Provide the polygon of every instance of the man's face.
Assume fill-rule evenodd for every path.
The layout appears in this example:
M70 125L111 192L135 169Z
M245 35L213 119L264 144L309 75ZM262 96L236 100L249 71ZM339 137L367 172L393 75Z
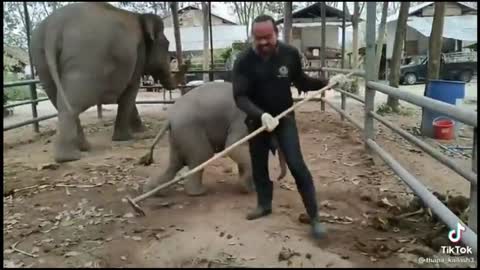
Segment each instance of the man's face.
M254 23L252 31L254 41L253 39L254 46L258 53L263 56L269 56L274 53L277 43L277 36L274 29L273 23L270 20L265 22L260 22Z

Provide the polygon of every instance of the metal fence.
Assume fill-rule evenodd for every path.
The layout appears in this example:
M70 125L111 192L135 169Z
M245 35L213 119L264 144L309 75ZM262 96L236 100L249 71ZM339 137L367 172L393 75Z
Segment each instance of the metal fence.
M365 72L358 70L353 75L365 78L365 98L339 89L333 89L341 93L341 104L340 109L322 96L319 100L322 104L321 108L325 111L325 103L341 115L342 120L346 119L363 132L366 149L369 153L376 153L412 190L450 229L455 230L460 222L466 229L463 233L462 242L472 248L475 255L477 254L477 139L477 116L475 112L462 109L427 97L414 95L403 90L375 82L377 75L375 71L375 24L376 2L367 2L366 44L367 42ZM471 170L465 169L457 164L456 162L428 144L412 135L388 120L374 112L375 95L377 91L424 108L446 115L454 119L474 127L472 166ZM470 184L470 197L468 227L423 185L416 177L407 170L375 141L374 119L378 121L420 148L434 158L466 179ZM4 131L30 124L37 124L41 121L55 117L57 114L40 117L36 117L36 104L47 100L46 98L40 99L32 98L32 100L15 104L4 106L5 109L27 104L32 104L33 119L6 127L4 127ZM346 113L346 101L348 97L364 104L364 123L359 123ZM349 73L354 70L332 68L325 68L321 69L310 69L304 71L318 71L336 73ZM37 80L11 83L5 83L4 88L22 85L34 85L39 82ZM136 101L136 104L174 103L174 100L159 100L157 101ZM194 71L200 73L229 72L224 70L216 71Z
M392 87L376 82L375 63L375 2L367 2L366 44L367 48L366 54L365 89L365 98L341 90L333 89L340 92L342 97L340 109L323 98L323 101L339 113L344 118L350 121L354 126L363 131L366 150L371 153L376 153L410 188L450 229L456 230L459 223L466 228L462 236L461 241L472 249L475 255L477 254L477 163L477 112L467 110L423 96L419 96L400 89ZM438 150L374 112L374 104L376 90L387 95L444 115L468 125L474 127L473 144L472 169L465 169ZM378 121L421 149L437 160L463 177L470 182L470 197L468 223L468 227L447 207L435 196L412 174L407 170L375 141L374 119ZM346 97L350 97L364 104L364 121L363 125L348 115L345 110ZM352 70L336 70L330 69L330 72L348 73ZM356 76L361 75L357 72Z

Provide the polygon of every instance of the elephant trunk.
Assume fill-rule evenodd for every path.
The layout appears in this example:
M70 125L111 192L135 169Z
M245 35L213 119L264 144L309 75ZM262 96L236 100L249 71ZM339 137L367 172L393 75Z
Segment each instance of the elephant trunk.
M172 76L171 74L172 70L169 69L164 71L158 78L163 86L167 89L170 90L176 89L179 85L185 85L185 75L188 70L190 66L190 62L186 60L186 63L179 66L178 71L176 71Z

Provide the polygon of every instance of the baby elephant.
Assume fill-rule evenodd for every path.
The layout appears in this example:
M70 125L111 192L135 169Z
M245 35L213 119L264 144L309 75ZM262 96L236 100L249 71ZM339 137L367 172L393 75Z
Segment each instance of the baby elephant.
M148 155L140 162L148 165L151 161L152 153L155 145L165 133L169 129L170 157L168 168L164 172L157 174L149 179L143 188L143 192L148 192L160 184L173 179L179 170L186 166L192 169L211 158L217 153L248 135L247 127L244 122L246 116L236 105L234 101L232 84L224 82L212 82L196 87L180 98L168 109L166 123L157 135ZM246 192L254 191L251 162L248 142L233 149L228 155L238 165L239 180L243 185ZM205 194L207 190L202 183L203 170L192 175L185 183L185 192L189 195L193 196ZM286 175L286 167L283 155L279 152L279 158L281 169L279 180Z

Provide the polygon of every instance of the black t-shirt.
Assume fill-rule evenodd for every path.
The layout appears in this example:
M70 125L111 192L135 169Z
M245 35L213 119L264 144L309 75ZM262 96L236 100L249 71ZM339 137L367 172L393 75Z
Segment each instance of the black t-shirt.
M248 115L248 118L257 120L265 112L269 113L274 117L293 105L293 100L290 88L292 83L296 86L299 91L316 91L327 85L328 81L323 79L317 79L309 77L302 71L301 58L298 50L294 47L278 41L277 52L268 59L264 60L251 47L242 52L235 61L232 80L234 96L237 106Z

